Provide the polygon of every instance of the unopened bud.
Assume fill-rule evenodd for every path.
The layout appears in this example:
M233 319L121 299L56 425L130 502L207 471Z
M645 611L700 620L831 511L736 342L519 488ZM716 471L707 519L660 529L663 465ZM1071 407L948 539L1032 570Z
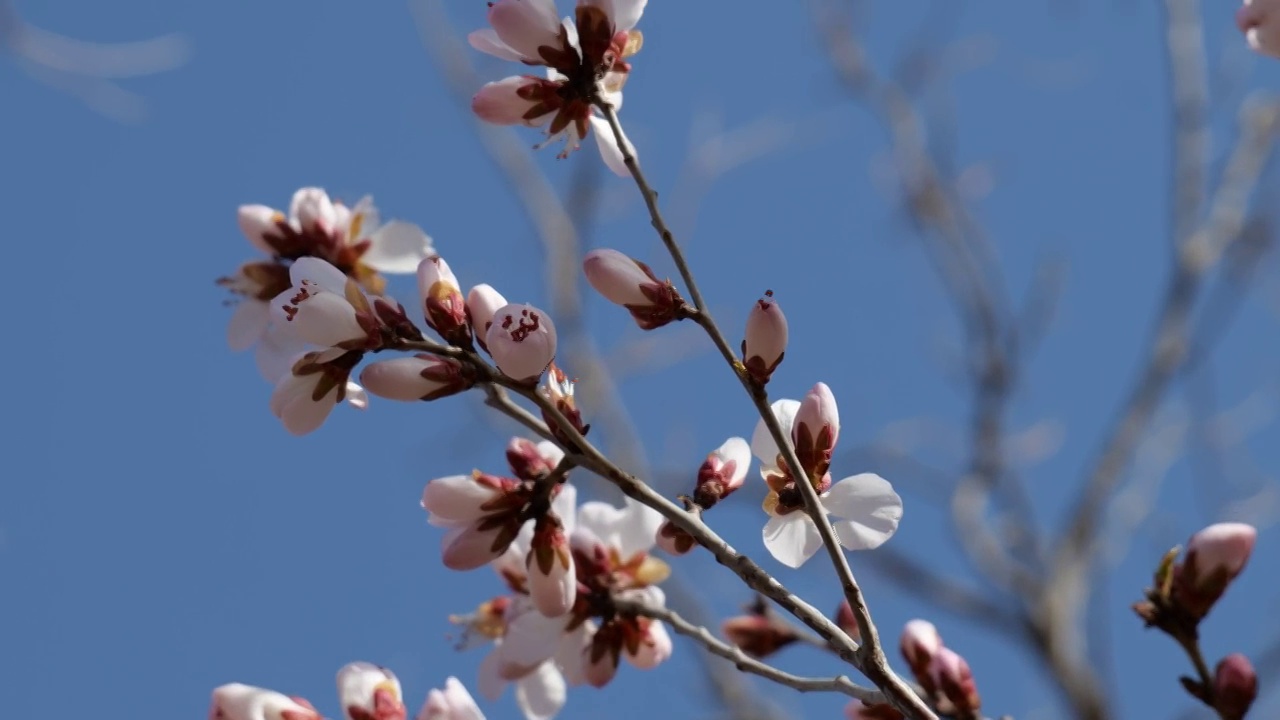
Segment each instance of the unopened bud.
M508 304L497 311L486 335L487 347L499 369L506 375L514 380L535 384L554 359L556 351L556 331L550 318L542 311L530 305L518 304Z
M1214 694L1215 708L1224 720L1242 720L1256 698L1258 689L1257 675L1254 668L1246 656L1236 653L1226 657L1219 662L1215 670L1214 683Z
M438 333L445 341L458 346L470 346L471 334L466 315L466 304L455 276L445 261L438 254L424 259L418 266L417 277L420 296L423 306L424 317L428 325Z
M577 598L577 583L574 563L562 523L553 514L549 513L537 520L526 564L530 595L534 605L541 614L550 618L560 617L571 610Z
M645 617L639 617L634 620L634 630L635 640L624 645L626 659L635 667L642 670L653 669L671 656L673 649L672 640L664 625L658 620Z
M616 673L624 639L621 626L614 620L604 623L594 634L589 645L584 649L585 661L583 669L584 679L593 687L602 688L612 680Z
M958 654L946 647L942 647L935 654L929 668L929 674L940 696L938 711L966 720L979 718L978 712L982 704L968 663Z
M549 365L545 379L540 391L557 409L581 435L585 437L591 426L584 423L574 398L575 384L554 362ZM562 430L558 421L550 413L543 411L543 418L551 432L557 439L566 444L572 444L572 438Z
M930 622L920 619L915 619L906 623L900 638L900 651L916 679L931 696L935 690L930 671L930 667L934 658L943 647L941 638L935 626Z
M836 611L834 618L835 623L852 639L856 641L860 640L860 629L854 614L848 600L843 600Z
M347 720L405 720L407 712L402 699L400 682L391 671L368 662L354 662L343 667L337 674L337 683L340 702Z
M777 620L770 614L749 614L730 618L723 623L721 629L723 634L729 642L739 647L748 655L755 658L766 658L798 640L798 635L789 624Z
M792 428L792 437L800 464L808 474L811 481L816 481L826 476L830 466L831 455L838 439L840 425L837 405L831 390L825 383L818 382L806 395L797 409Z
M681 297L669 281L660 281L647 265L620 252L610 249L597 249L588 253L584 259L584 272L590 285L608 300L629 310L639 327L645 330L655 329L677 319L678 310L683 304Z
M414 356L398 358L371 363L362 370L359 382L370 392L384 398L401 401L433 400L452 395L470 388L475 382L461 363L456 360L427 354L419 354Z
M481 284L472 288L466 299L466 314L478 345L487 352L488 350L486 338L488 330L497 311L508 304L507 300L497 291L488 284Z
M668 520L661 525L656 536L656 545L666 552L672 555L682 555L688 553L696 544L694 538L686 532Z
M762 385L766 383L783 358L788 339L788 327L786 319L772 295L772 291L767 291L765 296L756 302L748 316L742 348L744 366L751 377Z
M710 508L742 486L751 461L751 449L746 440L740 437L731 437L718 448L709 454L699 469L693 501L705 510Z
M536 481L544 479L552 472L565 454L552 443L544 441L539 444L521 437L513 437L506 448L506 457L515 476L523 480Z
M1192 617L1198 620L1204 617L1246 565L1256 541L1256 529L1244 523L1219 523L1202 529L1189 540L1184 561L1176 568L1173 583L1174 601Z

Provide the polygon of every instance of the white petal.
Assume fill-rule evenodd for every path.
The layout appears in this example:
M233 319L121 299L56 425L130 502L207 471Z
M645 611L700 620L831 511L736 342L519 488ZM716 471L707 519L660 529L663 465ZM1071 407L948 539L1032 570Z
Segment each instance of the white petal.
M629 557L638 552L648 552L656 543L656 534L664 519L659 512L628 497L623 512L622 524L618 532L618 542L617 547L622 558Z
M817 528L801 510L784 515L771 517L763 528L763 539L767 549L780 562L792 568L798 568L816 553L822 544Z
M290 279L295 288L301 285L304 280L315 283L324 289L341 297L345 296L345 289L348 277L331 264L324 260L312 257L304 257L296 260L290 267Z
M244 298L238 303L229 322L227 333L228 343L233 351L244 351L259 341L266 332L270 317L269 307L266 302L250 298Z
M607 167L617 175L621 177L630 177L631 173L626 165L623 153L619 147L611 127L606 119L593 115L589 119L601 156ZM624 133L623 138L633 158L636 157L636 151Z
M369 401L368 393L358 384L352 381L348 380L345 386L345 401L354 408L361 410L367 409Z
M273 323L268 328L255 350L255 361L262 376L271 383L275 383L286 374L290 372L292 366L306 347L306 343L300 338L285 324Z
M476 50L510 61L521 61L523 56L503 42L492 28L484 28L473 32L468 35L469 44Z
M455 677L448 677L443 694L449 705L450 714L448 720L485 720L485 717L464 685Z
M562 485L559 492L551 503L551 508L556 514L560 518L565 536L570 537L576 527L576 488L572 485L567 483Z
M492 702L499 699L506 684L500 673L501 659L499 653L500 645L494 648L482 661L478 669L476 688L480 694Z
M903 513L902 501L889 482L876 474L864 473L844 479L834 484L823 497L823 504L831 514L841 519L832 522L841 545L851 550L871 549L879 546L891 537L896 530Z
M497 489L480 483L471 475L454 475L431 480L425 486L421 501L422 507L437 518L452 523L469 523L482 517L485 513L481 506L497 497L499 493Z
M530 604L525 608L521 608L518 615L508 623L506 634L498 651L504 666L502 670L507 677L511 677L511 669L523 669L530 672L554 654L565 626L565 618L553 619L544 616Z
M559 667L567 683L571 686L577 686L585 683L584 651L591 641L596 629L595 623L591 620L587 620L575 630L561 637L554 656L554 661Z
M539 59L538 48L542 46L559 47L560 24L553 0L499 0L490 7L488 15L489 22L503 43L517 52L525 59L535 60Z
M548 720L556 715L565 704L567 692L565 679L551 662L544 662L535 672L516 682L516 699L527 720Z
M415 224L398 221L392 221L380 227L369 238L372 244L360 260L379 272L394 274L405 274L414 273L422 260L431 255L433 251L431 238L427 235Z
M612 16L615 26L615 31L629 31L637 25L647 4L647 0L612 0Z
M766 469L776 469L775 463L779 453L779 449L763 420L759 420L752 436L751 445L752 452L761 463L762 474ZM784 437L790 437L795 415L800 405L800 401L789 399L781 399L774 402L771 406L772 411L781 426Z

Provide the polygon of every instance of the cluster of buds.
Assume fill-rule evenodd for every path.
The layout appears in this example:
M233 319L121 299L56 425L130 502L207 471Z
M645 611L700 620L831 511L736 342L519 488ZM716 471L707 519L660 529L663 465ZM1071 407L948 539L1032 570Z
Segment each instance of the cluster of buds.
M692 497L682 496L688 511L698 516L710 509L743 485L751 460L750 447L744 438L731 437L715 450L709 453L699 468ZM656 540L659 547L672 555L680 555L690 552L696 543L692 536L668 519L660 527Z
M473 48L503 59L547 68L546 76L521 75L486 84L472 99L472 108L478 117L493 124L545 127L549 143L560 138L566 143L560 158L577 149L593 128L604 161L617 175L628 175L622 152L608 123L596 113L596 103L604 103L618 109L622 102L621 92L632 67L626 60L640 50L643 36L635 29L647 0L579 0L573 17L561 21L553 0L499 0L490 4L488 19L491 27L471 33L469 40ZM633 158L635 150L624 140Z
M1157 628L1185 647L1197 645L1199 636L1199 626L1247 564L1256 542L1257 529L1247 524L1227 522L1211 525L1195 533L1189 540L1182 561L1178 561L1180 548L1173 548L1163 557L1154 574L1154 584L1144 592L1146 598L1132 607L1147 626ZM1181 683L1190 694L1217 711L1220 717L1232 720L1242 719L1256 696L1257 680L1253 667L1244 655L1234 654L1222 660L1208 683L1182 676Z
M406 720L407 714L399 681L390 670L367 662L354 662L343 667L337 674L337 690L345 720ZM213 691L208 720L322 720L322 715L304 698L287 696L272 690L236 683L219 686ZM416 720L485 720L483 715L466 689L456 678L449 677L443 690L431 690Z
M917 619L906 623L900 639L900 650L912 673L924 692L924 698L941 714L960 720L980 720L980 697L968 663L962 656L944 645L936 627L925 620ZM862 714L865 718L898 717L887 713L893 709L886 706L872 706L866 710L874 714Z
M517 437L509 444L507 455L515 478L497 476L475 471L469 475L457 475L432 480L425 487L421 503L428 512L431 524L446 528L442 554L444 565L453 570L471 570L485 565L497 559L505 553L528 522L535 522L534 536L540 543L529 553L529 561L535 561L549 573L561 576L564 572L555 570L555 562L547 567L548 555L536 548L543 547L554 557L570 563L566 539L554 530L560 521L552 507L552 502L563 489L564 474L554 477L554 469L563 458L563 453L551 443L536 444ZM572 565L566 571L572 576Z

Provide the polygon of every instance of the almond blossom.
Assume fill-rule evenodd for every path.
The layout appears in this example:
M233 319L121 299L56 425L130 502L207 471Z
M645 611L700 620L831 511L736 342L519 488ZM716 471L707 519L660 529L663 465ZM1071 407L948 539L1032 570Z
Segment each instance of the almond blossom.
M329 349L325 351L308 352L298 357L287 374L278 381L269 401L270 411L282 421L287 431L295 435L305 435L317 429L326 419L336 405L345 400L359 409L367 407L367 396L360 386L349 379L350 373L363 356L362 352Z
M495 312L491 325L486 334L486 345L495 363L503 373L514 380L535 384L555 358L557 337L554 325L546 313L532 306L517 303L506 305Z
M574 17L561 20L553 0L497 0L488 11L489 28L473 32L468 38L473 48L506 60L547 68L546 77L527 75L511 77L484 85L472 100L472 109L479 118L495 124L546 127L547 143L563 139L565 146L560 158L577 149L584 138L594 129L601 154L609 168L623 177L629 174L614 135L606 120L599 115L594 103L603 102L616 108L621 107L621 92L632 66L625 60L639 51L643 38L634 28L638 23L647 0L579 0ZM632 157L635 151L624 138Z
M597 249L586 254L583 263L584 273L590 285L608 300L627 309L641 329L650 330L663 326L677 319L684 302L669 280L660 280L646 264L613 249Z
M322 716L304 699L290 697L275 691L238 683L231 683L217 688L213 691L208 720L322 720Z
M824 513L832 517L831 524L841 545L850 550L874 549L888 540L896 530L902 515L902 502L888 481L873 473L853 475L833 484L823 465L823 456L829 462L830 450L823 451L825 434L830 436L830 448L838 435L838 413L822 391L815 388L809 401L813 409L805 412L801 438L806 440L812 466L806 472L823 469L825 474L813 481ZM764 545L776 559L789 567L798 568L818 551L823 543L817 527L804 509L804 499L781 458L779 448L762 419L753 433L750 447L761 464L760 472L770 489L762 505L770 517L763 529ZM792 436L802 402L781 398L772 404L771 410L786 435Z
M464 685L455 677L449 677L446 681L444 689L431 689L424 704L415 720L485 720L485 717Z
M394 673L387 669L367 662L353 662L341 668L337 675L338 694L343 711L347 720L405 720L407 711L402 699L400 683Z
M1218 523L1200 530L1189 539L1184 560L1174 568L1172 595L1180 610L1196 621L1205 617L1233 581L1243 570L1251 554L1256 541L1257 530L1245 523Z
M374 349L379 346L381 324L373 312L372 305L352 280L328 262L315 258L302 258L293 263L289 270L291 286L272 300L272 311L278 323L288 324L293 334L304 342L324 348L361 349Z

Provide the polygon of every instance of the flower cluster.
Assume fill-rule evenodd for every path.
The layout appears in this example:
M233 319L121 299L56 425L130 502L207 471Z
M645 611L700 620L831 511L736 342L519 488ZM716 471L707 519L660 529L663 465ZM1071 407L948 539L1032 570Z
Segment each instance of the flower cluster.
M399 681L391 671L368 662L354 662L343 667L337 674L337 689L343 716L348 720L406 720L407 714ZM272 690L232 682L216 688L213 692L208 720L322 720L322 715L305 699L286 695ZM456 678L449 677L443 690L432 689L415 720L484 720L484 716L466 689Z
M621 509L597 501L575 508L576 490L564 481L563 454L550 443L514 438L506 448L514 479L477 474L436 479L427 484L422 501L432 524L446 529L442 552L446 567L464 570L490 563L509 591L482 604L473 613L452 618L468 633L464 646L491 641L493 648L481 665L477 686L483 695L495 700L507 684L515 683L518 704L530 719L552 717L564 704L568 686L587 684L598 688L610 683L623 659L639 669L651 669L671 656L672 642L663 624L636 612L633 605L662 609L665 599L657 585L670 573L666 564L649 554L660 516L647 507L630 502Z
M562 158L574 151L593 129L601 155L610 169L622 176L630 174L610 124L599 115L597 105L602 103L616 109L622 106L622 89L632 68L627 59L640 50L643 36L635 29L648 0L579 0L574 17L561 20L553 0L499 0L490 5L488 19L491 27L473 32L469 37L471 47L499 58L545 69L545 77L525 74L486 84L472 99L472 109L479 118L494 124L545 127L548 143L563 139ZM627 142L627 149L634 158L635 151Z
M945 647L935 626L927 621L916 618L906 624L900 638L900 651L926 698L939 714L960 720L981 720L979 693L967 661L952 649ZM902 714L891 706L866 704L855 702L849 705L846 714L852 720L901 720Z

